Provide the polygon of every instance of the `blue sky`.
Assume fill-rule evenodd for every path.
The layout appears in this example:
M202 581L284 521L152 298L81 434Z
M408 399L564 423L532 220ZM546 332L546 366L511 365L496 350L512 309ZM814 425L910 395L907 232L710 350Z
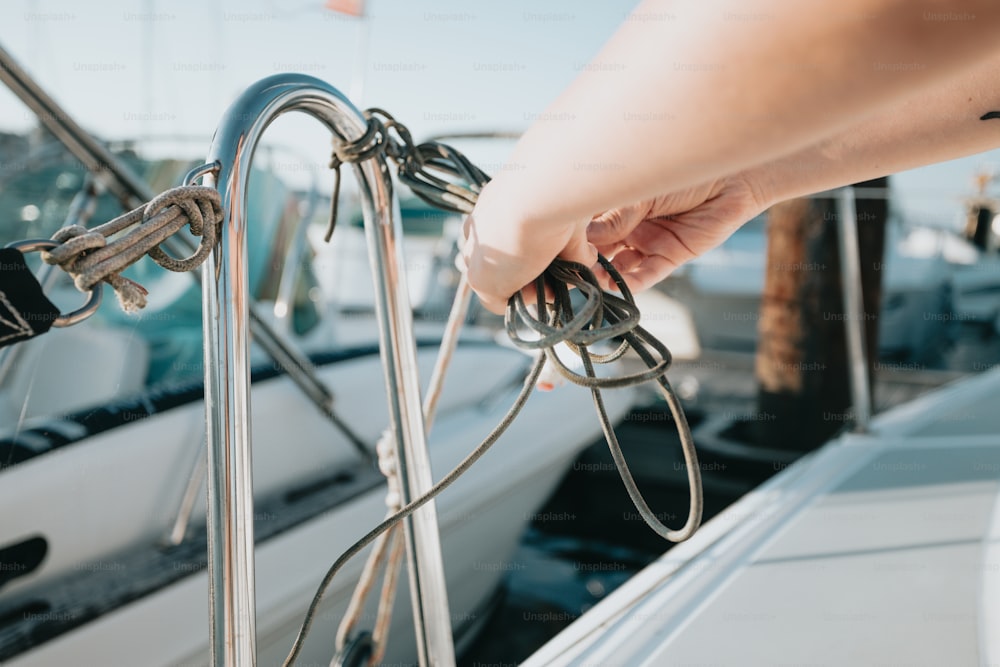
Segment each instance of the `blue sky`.
M67 0L5 0L0 6L0 42L88 129L106 138L123 139L147 136L188 136L187 154L205 153L216 125L227 104L250 82L279 71L304 71L349 92L355 87L359 70L363 71L364 93L359 106L376 105L386 108L411 127L417 138L443 130L523 129L585 65L635 4L635 0L608 0L585 4L568 0L509 0L489 3L466 0L370 0L366 42L360 21L322 9L323 0L201 0L106 0L90 3ZM969 192L973 171L987 163L1000 166L1000 151L906 174L895 180L907 216L922 223L947 224L957 218L961 197ZM317 124L303 117L289 117L269 130L269 141L294 147L311 164L325 164L328 140ZM32 117L6 90L0 92L0 130L25 130Z
M323 9L323 0L151 1L110 0L86 4L71 0L6 0L0 7L0 41L88 128L106 137L133 137L147 134L202 135L208 141L227 103L252 81L279 71L300 71L317 76L348 92L353 87L359 54L364 53L364 104L383 106L409 125L417 136L446 129L524 128L596 52L635 3L631 1L607 0L585 9L571 1L464 2L457 0L371 0L367 46L360 45L361 22ZM0 127L28 126L24 113L5 93L0 99Z

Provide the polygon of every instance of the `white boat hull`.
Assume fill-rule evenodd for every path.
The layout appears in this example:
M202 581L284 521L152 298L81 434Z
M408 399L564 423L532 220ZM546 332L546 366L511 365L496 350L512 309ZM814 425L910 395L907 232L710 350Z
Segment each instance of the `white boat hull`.
M50 545L42 566L0 589L0 607L44 595L68 576L120 570L123 578L130 576L118 553L163 541L169 530L204 428L202 402L196 401L39 456L0 472L0 502L17 509L4 521L4 543L42 534ZM579 451L601 434L587 392L575 386L536 395L495 448L437 501L454 626L459 629L477 622L506 570L506 563L533 511L545 500ZM4 665L192 665L208 663L207 578L203 565L181 562L172 567L190 569L171 584L4 661ZM307 604L330 562L385 515L384 490L380 485L263 542L257 548L257 626L260 665L278 664L290 647ZM253 386L255 496L261 498L356 465L357 458L343 437L281 377ZM436 478L454 466L495 426L512 401L527 361L519 352L481 343L458 348L429 444ZM338 412L367 440L374 442L387 421L381 367L376 354L323 366L320 376L332 387ZM332 636L364 559L359 557L334 582L300 664L326 664L332 654ZM409 603L405 594L398 600L389 662L412 660L414 656ZM612 417L619 419L631 403L631 392L606 392ZM435 349L420 352L422 375L426 378ZM193 522L202 530L205 510L200 505ZM258 527L273 517L257 516Z

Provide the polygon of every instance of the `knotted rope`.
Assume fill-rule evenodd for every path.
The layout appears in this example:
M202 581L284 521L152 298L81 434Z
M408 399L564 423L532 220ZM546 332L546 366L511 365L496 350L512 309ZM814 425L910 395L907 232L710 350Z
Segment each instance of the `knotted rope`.
M67 226L57 231L51 239L61 246L41 253L43 261L60 267L73 278L76 287L83 292L91 291L102 280L114 289L123 310L132 312L145 307L148 292L139 284L121 275L123 270L148 254L159 266L174 272L186 272L198 267L208 256L215 245L222 216L221 196L214 188L199 186L181 186L164 192L145 205L91 229L78 225ZM202 237L199 248L187 258L175 258L158 247L186 225L193 235ZM128 232L113 240L109 238L131 228Z
M402 523L396 523L377 538L357 583L335 637L336 656L333 664L344 660L349 651L356 627L361 618L365 603L371 592L380 569L385 566L383 583L378 603L374 627L369 640L370 652L367 663L374 666L380 662L385 653L400 569L405 551L405 544L402 538ZM387 519L391 519L401 508L401 481L395 453L395 439L387 429L377 443L378 463L380 470L386 478L388 488L385 502L388 509Z
M364 134L355 141L335 140L329 166L334 172L334 188L331 204L330 221L324 239L329 242L336 224L341 177L340 168L343 164L361 162L383 153L396 163L398 179L408 186L415 195L431 205L458 213L470 213L484 184L489 181L489 176L470 161L460 152L445 144L433 141L416 145L408 128L383 109L374 107L362 112L368 122ZM458 183L440 176L458 179Z
M402 536L402 524L398 522L378 537L365 565L335 637L336 654L332 665L352 667L352 661L366 657L369 665L379 664L386 650L393 607L405 546ZM447 372L467 314L471 296L471 289L463 277L447 322L422 407L425 430L429 435L435 419ZM391 519L402 507L403 490L396 452L396 442L391 431L386 429L376 445L379 469L387 480L387 492L385 502L388 509L387 519ZM369 637L354 632L383 562L385 571L373 629Z

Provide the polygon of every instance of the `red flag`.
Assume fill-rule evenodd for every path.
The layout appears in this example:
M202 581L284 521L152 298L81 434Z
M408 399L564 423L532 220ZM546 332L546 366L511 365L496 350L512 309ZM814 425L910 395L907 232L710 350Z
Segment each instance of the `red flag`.
M364 17L364 0L326 0L325 8L337 12L347 14L353 16L360 17Z

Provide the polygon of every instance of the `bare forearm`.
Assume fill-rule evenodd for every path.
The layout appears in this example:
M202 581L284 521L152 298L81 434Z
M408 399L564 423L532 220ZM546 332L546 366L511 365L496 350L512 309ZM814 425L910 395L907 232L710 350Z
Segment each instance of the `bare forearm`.
M805 3L782 0L726 0L710 3L644 2L591 66L571 86L524 137L511 159L520 166L496 178L496 194L516 198L523 217L537 223L578 218L670 190L702 183L795 153L863 122L864 117L895 107L905 98L918 105L912 93L942 83L988 53L999 52L1000 3L995 0L939 2L928 0L813 0ZM943 12L975 18L962 21L933 20Z
M1000 147L1000 54L947 81L906 99L811 147L747 171L747 179L756 185L763 201L768 204L890 174L924 165L970 155Z

